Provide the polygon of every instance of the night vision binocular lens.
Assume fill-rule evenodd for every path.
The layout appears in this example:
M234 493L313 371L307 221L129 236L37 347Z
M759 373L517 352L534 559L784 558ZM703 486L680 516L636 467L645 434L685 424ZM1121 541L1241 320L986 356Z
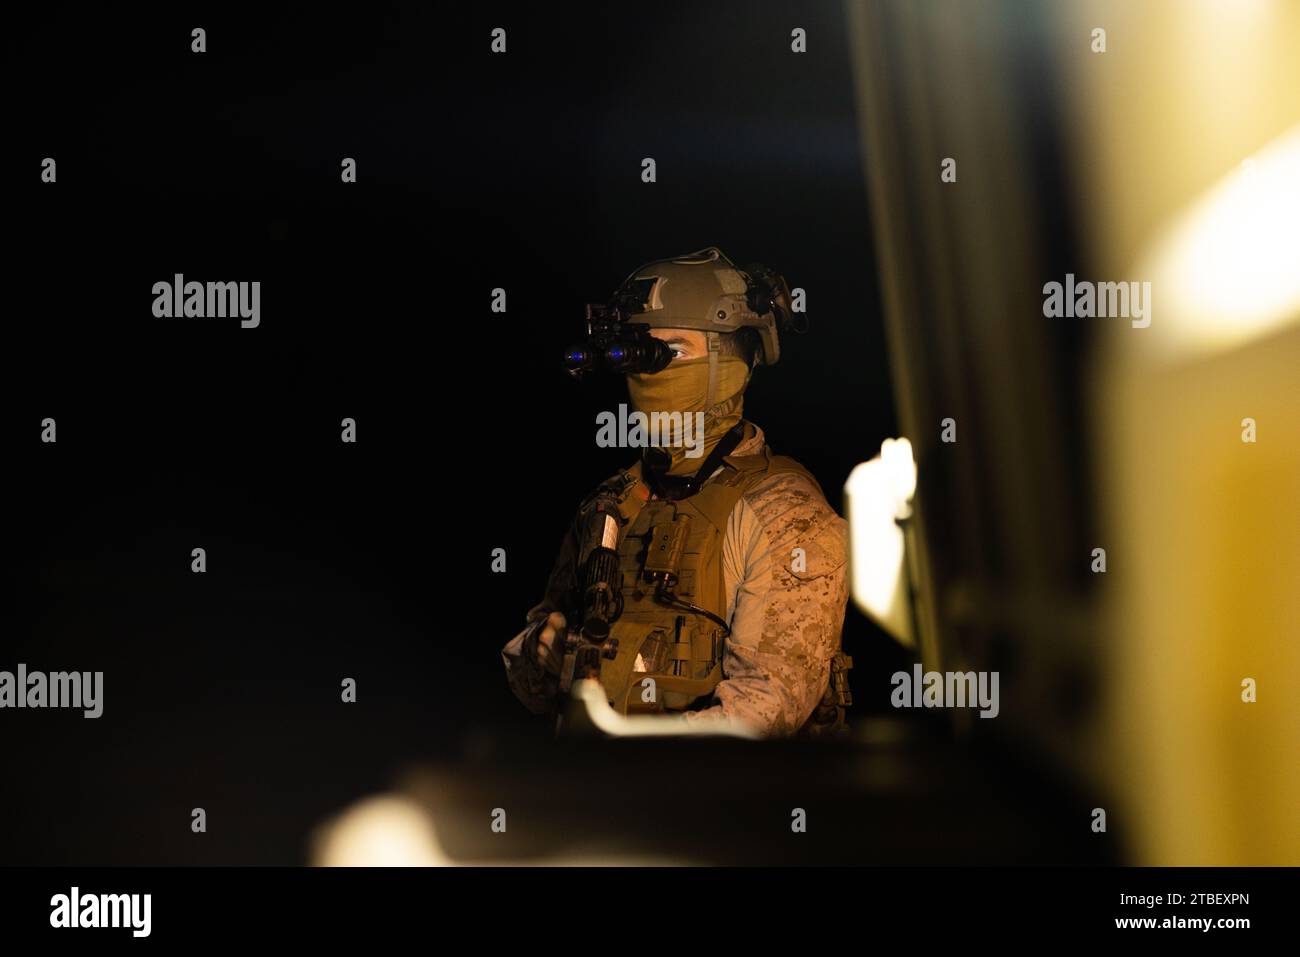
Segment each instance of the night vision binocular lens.
M666 343L647 334L597 347L598 351L584 345L574 346L566 352L564 358L566 367L571 374L579 375L593 370L599 365L619 374L652 373L662 371L673 360L673 351Z

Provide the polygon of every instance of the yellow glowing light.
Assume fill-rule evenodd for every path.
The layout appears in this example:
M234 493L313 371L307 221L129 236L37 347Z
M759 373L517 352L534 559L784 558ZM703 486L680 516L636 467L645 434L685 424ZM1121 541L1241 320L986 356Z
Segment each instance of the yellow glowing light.
M903 532L896 521L910 515L910 503L916 487L916 468L909 440L904 438L885 440L879 456L855 467L845 484L846 510L850 528L850 572L852 596L861 611L905 645L913 642L903 572L905 545Z
M1300 127L1296 127L1246 160L1175 222L1156 242L1140 275L1151 277L1157 324L1165 318L1151 344L1170 353L1215 353L1256 339L1300 318Z

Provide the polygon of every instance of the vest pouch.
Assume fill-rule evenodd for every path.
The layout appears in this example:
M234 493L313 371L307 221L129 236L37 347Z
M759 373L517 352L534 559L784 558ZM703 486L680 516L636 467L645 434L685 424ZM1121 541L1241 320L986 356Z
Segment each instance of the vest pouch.
M682 642L673 642L674 633L662 628L649 628L642 623L636 636L620 637L620 659L625 646L630 650L625 678L616 676L623 668L609 669L610 685L622 687L621 694L615 696L615 709L628 714L690 710L697 699L710 695L722 678L720 633L716 629L687 626L681 630Z
M638 655L638 659L634 663L634 672L644 672L648 674L661 674L668 670L670 663L670 652L671 640L666 632L662 629L655 629L647 635L641 645Z
M656 627L653 623L620 620L613 622L612 635L619 640L616 659L603 663L600 676L613 709L623 714L660 712L664 710L664 703L658 687L659 680L672 673L672 635L662 627ZM644 683L645 678L654 678L654 692L647 694L649 686Z
M662 629L657 628L646 635L641 644L630 675L630 686L627 693L626 714L658 713L664 711L664 704L657 686L658 680L664 672L671 668L670 655L671 637Z
M680 643L670 645L670 666L657 682L666 710L688 710L697 699L711 694L722 677L721 659L722 655L722 633L710 625L691 624L682 630Z

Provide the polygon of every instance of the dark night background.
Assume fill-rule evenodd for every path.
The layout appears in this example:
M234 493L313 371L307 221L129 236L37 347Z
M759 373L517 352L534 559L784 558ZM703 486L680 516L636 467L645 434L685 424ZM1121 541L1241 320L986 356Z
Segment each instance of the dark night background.
M574 385L558 358L579 332L584 302L605 297L640 262L717 243L737 262L764 261L807 292L810 333L784 341L781 363L756 375L745 407L776 449L809 466L838 510L845 476L895 430L840 5L731 3L405 10L390 6L232 20L220 8L134 17L43 9L6 29L9 265L4 373L11 592L0 669L104 671L104 717L89 722L73 711L11 711L2 716L6 799L16 803L3 863L291 863L303 860L306 829L355 799L389 787L399 767L458 755L486 735L547 735L508 692L497 654L540 594L556 544L580 497L627 458L593 444L595 412L623 400L621 386ZM199 281L262 281L262 322L153 318L151 284L179 273ZM861 712L883 707L890 685L864 677L891 673L906 657L851 607L844 632ZM791 27L808 29L810 53L789 53ZM207 809L209 834L190 834L190 808ZM507 28L509 53L489 53L490 29ZM358 444L338 441L343 416L358 420ZM358 704L340 703L341 678L357 678ZM341 158L357 159L359 183L339 182ZM490 313L490 289L507 289L508 314ZM39 182L42 157L57 159L58 184ZM38 441L43 417L57 419L57 445ZM642 157L657 159L659 182L640 183ZM207 29L208 53L190 53L192 27ZM190 550L207 549L208 573L192 575ZM490 573L494 547L508 550L508 574Z

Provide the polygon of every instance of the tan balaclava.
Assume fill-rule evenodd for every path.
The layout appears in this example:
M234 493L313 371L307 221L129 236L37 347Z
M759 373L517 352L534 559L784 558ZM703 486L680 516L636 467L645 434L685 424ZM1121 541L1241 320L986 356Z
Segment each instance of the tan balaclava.
M706 333L710 343L710 355L686 359L675 359L662 371L651 374L640 373L627 376L630 403L633 409L652 417L657 413L665 413L672 417L663 416L659 445L671 453L670 475L693 475L719 442L742 418L743 396L751 371L745 360L735 355L718 355L718 333ZM703 437L698 430L699 418L695 413L703 413ZM682 424L679 431L674 413L680 413Z

